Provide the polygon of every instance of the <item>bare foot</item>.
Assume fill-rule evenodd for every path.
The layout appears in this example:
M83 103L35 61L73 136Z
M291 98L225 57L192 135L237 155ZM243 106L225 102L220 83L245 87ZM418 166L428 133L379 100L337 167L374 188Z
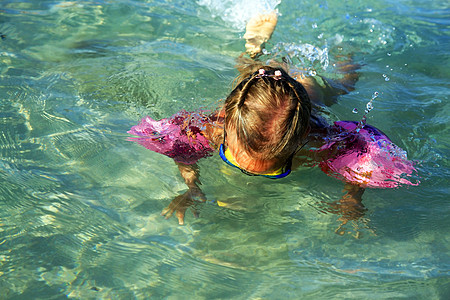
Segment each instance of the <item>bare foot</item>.
M245 36L243 37L247 40L245 45L247 53L252 57L254 57L261 52L261 48L266 41L269 40L274 30L277 23L277 16L275 12L264 14L260 14L254 17L247 23Z

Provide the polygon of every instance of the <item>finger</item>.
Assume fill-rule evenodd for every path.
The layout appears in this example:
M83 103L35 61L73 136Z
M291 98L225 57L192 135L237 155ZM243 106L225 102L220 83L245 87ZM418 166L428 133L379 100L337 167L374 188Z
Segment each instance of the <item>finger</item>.
M192 190L191 193L191 197L193 198L197 198L196 200L198 201L199 200L203 202L206 202L207 200L205 194L200 190Z
M163 216L167 219L171 217L173 213L173 210L172 210L168 207L162 210L164 211L161 212L161 216Z
M184 215L185 215L184 211L178 211L176 212L176 216L178 219L179 225L184 225Z
M195 208L191 207L191 210L195 218L199 218L199 214L197 210Z

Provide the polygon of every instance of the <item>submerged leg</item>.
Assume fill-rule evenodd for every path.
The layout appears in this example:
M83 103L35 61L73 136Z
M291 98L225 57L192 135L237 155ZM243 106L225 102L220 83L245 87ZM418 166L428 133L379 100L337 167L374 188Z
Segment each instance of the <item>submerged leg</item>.
M344 76L336 81L343 86L345 90L344 94L355 90L355 85L359 78L359 74L357 71L361 68L360 64L354 62L351 55L346 55L348 56L343 56L343 60L337 63L336 62L337 71Z

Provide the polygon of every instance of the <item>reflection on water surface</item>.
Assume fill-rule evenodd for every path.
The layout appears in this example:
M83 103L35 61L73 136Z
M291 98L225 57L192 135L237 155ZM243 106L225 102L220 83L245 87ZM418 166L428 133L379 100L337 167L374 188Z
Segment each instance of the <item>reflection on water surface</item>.
M380 128L415 161L422 181L418 187L369 190L364 194L365 216L358 221L346 223L343 236L335 234L341 223L338 215L328 212L342 195L342 183L325 175L317 168L301 168L279 183L245 176L228 168L215 156L200 163L203 187L208 202L197 206L200 216L196 220L189 211L185 227L160 217L161 210L185 188L173 161L127 141L126 131L146 114L158 119L168 117L180 110L214 109L228 93L235 74L234 65L243 48L242 27L221 13L233 5L245 7L247 2L229 1L168 2L164 1L62 2L49 1L3 2L0 11L0 117L0 277L3 298L50 299L67 296L75 298L228 298L245 299L268 298L413 298L444 299L448 292L449 275L448 196L448 95L446 59L446 7L442 2L386 1L309 2L288 0L269 2L281 12L278 27L266 49L271 53L288 44L293 49L314 49L315 61L300 56L310 69L332 76L335 64L343 53L351 53L363 67L356 91L342 97L325 113L330 120L359 120L366 104L375 90L380 93L366 122ZM356 106L361 113L351 113Z

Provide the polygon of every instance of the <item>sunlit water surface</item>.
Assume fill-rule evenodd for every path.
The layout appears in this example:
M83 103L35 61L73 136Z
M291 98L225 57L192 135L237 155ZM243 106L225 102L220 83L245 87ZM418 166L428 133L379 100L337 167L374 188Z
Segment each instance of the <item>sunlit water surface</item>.
M257 6L258 1L116 1L1 1L0 6L0 181L0 299L112 298L117 299L216 299L325 299L344 298L371 299L448 299L450 294L449 175L449 5L447 1L311 1L281 0ZM209 202L197 205L201 217L195 219L189 210L185 226L179 226L174 218L166 220L159 214L185 187L172 160L128 141L126 131L146 114L156 119L167 117L182 109L214 109L229 92L235 75L234 62L244 49L243 26L253 7L260 9L276 6L281 16L271 42L267 46L267 56L288 55L295 66L333 77L335 61L350 53L362 67L357 89L326 110L329 120L359 120L374 91L379 93L367 121L385 132L416 161L421 183L418 187L366 191L363 197L367 212L363 219L346 225L337 235L338 215L325 212L327 205L341 198L343 184L314 168L300 168L284 180L274 181L246 176L226 166L217 156L200 162L201 178ZM219 207L214 201L227 204Z

